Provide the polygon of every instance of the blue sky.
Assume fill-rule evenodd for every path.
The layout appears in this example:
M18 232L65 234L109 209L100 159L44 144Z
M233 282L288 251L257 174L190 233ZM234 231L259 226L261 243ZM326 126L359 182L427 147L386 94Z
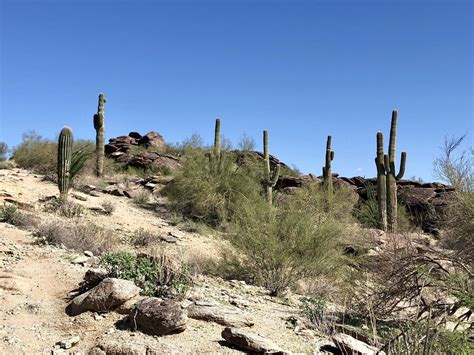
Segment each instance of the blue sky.
M472 72L473 6L471 1L450 0L298 1L223 0L219 1L47 1L1 0L1 87L0 139L12 146L19 143L23 131L33 129L45 137L54 138L64 124L71 126L78 138L94 138L92 117L96 109L98 92L103 91L107 95L106 116L106 137L121 135L133 130L141 132L157 130L170 142L181 141L195 132L201 134L206 142L212 142L214 119L221 116L223 134L236 142L244 132L256 139L261 150L261 130L269 129L271 153L306 172L321 174L327 134L332 134L335 154L332 170L346 176L375 176L374 164L376 132L382 129L388 137L391 109L399 109L398 156L402 149L408 152L406 177L416 176L428 180L432 179L432 160L437 156L445 134L458 135L470 130L468 145L472 142L473 108Z

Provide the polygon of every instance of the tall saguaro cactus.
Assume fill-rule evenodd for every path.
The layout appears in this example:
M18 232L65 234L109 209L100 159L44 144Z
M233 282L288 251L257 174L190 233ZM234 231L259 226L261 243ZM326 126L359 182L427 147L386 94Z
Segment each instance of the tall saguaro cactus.
M68 127L64 127L61 131L59 136L58 143L58 154L57 152L58 167L57 171L58 175L58 186L60 193L60 200L64 201L66 200L70 184L70 170L72 157L73 143L73 135L72 130Z
M104 157L105 153L104 151L105 121L104 123L105 117L104 110L106 99L103 93L100 93L98 100L98 109L96 115L95 113L93 119L94 123L94 127L96 131L96 175L99 177L103 176Z
M326 189L330 195L333 193L333 183L331 166L331 162L334 158L334 151L331 150L332 137L328 135L327 140L325 159L325 166L322 168L323 174L324 185Z
M264 184L266 188L266 198L269 204L271 205L273 201L273 197L272 190L275 186L278 180L280 172L280 164L277 164L274 170L272 171L270 164L269 150L268 141L268 131L264 129L263 134L264 158L265 167L264 174Z
M383 132L377 132L377 154L375 160L376 165L377 169L377 191L378 213L378 224L381 229L385 231L387 230L387 204L386 173L384 159Z
M220 135L220 131L221 123L220 118L217 118L215 124L215 129L214 144L213 153L216 160L220 160L221 152Z
M397 200L397 183L404 175L406 163L406 153L404 150L401 154L400 168L397 175L395 165L396 141L396 135L398 114L397 110L393 110L392 114L390 134L388 154L383 154L383 136L382 132L377 132L377 156L376 160L377 168L378 200L379 212L379 224L383 229L384 227L390 232L396 232L397 228L398 201ZM385 202L386 206L386 226L384 223L383 206ZM386 194L383 194L383 187L385 177ZM386 197L384 202L385 195Z

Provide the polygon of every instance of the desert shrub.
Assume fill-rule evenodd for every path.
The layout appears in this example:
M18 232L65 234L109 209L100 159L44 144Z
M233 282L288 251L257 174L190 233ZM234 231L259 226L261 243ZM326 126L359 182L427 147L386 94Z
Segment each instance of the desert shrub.
M216 226L229 219L235 212L241 198L251 196L254 200L260 195L261 186L254 170L247 166L239 166L235 164L235 156L231 153L222 152L222 157L218 168L210 162L209 156L202 151L197 150L187 152L183 159L183 163L174 180L165 187L163 192L168 196L172 210L193 219L198 220L210 225Z
M0 209L0 222L2 222L10 224L20 228L25 228L34 227L38 222L36 217L32 214L21 211L13 204L4 203L4 204Z
M157 256L153 256L142 254L138 255L127 252L117 252L104 255L101 261L102 265L108 272L110 277L120 278L132 281L142 289L142 294L149 296L183 298L191 285L191 281L189 273L186 266L169 258L164 252Z
M62 246L79 251L90 251L97 255L112 250L115 244L113 237L112 231L100 227L92 223L79 223L67 224L59 220L51 220L40 225L34 233L38 243L41 243Z
M474 192L457 192L454 199L449 205L447 215L445 219L445 232L442 241L445 246L453 250L456 254L458 258L469 264L474 264Z
M15 168L15 165L13 161L9 160L3 160L5 161L0 160L0 170L5 169L11 169Z
M152 195L148 190L144 189L140 189L133 197L133 201L137 206L142 207L146 207L149 203L151 199Z
M410 354L417 355L440 354L466 355L474 353L474 344L467 333L447 331L445 327L432 320L419 320L417 321L409 321L400 325L400 329L392 340L385 345L384 349L387 354Z
M292 286L300 279L326 274L336 276L344 262L341 251L340 242L348 233L347 225L351 220L350 212L355 201L355 197L351 191L344 189L337 190L330 204L327 199L327 193L314 185L306 187L282 200L275 209L262 199L242 199L237 213L233 216L229 241L236 248L236 254L232 256L224 254L225 267L237 274L244 275L249 281L266 287L272 295L281 294L287 287Z
M7 144L3 142L0 142L0 162L2 162L6 160L7 158L7 154L9 150Z
M70 200L67 200L63 201L58 201L58 205L57 210L60 216L66 217L69 218L73 218L82 216L84 212L84 207L80 204L77 203Z
M130 239L131 244L135 246L148 246L158 239L156 235L155 235L151 232L142 228L141 228L136 231L133 234Z
M316 326L320 328L324 325L325 315L327 308L326 300L321 297L305 297L301 299L301 307L300 307L302 314Z
M448 207L447 213L444 219L444 226L445 232L442 239L443 244L454 251L459 259L472 265L474 261L474 226L474 171L473 167L474 159L474 149L458 151L466 137L466 135L459 137L445 138L441 156L434 160L435 175L451 185L456 189L454 196Z
M255 150L256 144L255 140L253 137L249 136L245 133L243 133L238 143L238 148L242 151L251 151Z
M115 208L114 204L108 201L103 201L105 202L102 202L101 206L103 210L106 215L112 215L114 213L115 209Z
M13 158L19 167L32 170L37 173L47 175L53 175L56 173L57 163L57 147L56 143L42 137L33 131L28 131L23 134L23 138L21 143L13 149Z

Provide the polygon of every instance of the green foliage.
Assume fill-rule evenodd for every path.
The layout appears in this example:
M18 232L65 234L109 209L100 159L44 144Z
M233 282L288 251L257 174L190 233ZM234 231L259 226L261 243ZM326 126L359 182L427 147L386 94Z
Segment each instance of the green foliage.
M72 181L82 172L86 165L86 163L91 157L93 153L92 148L87 144L78 147L73 151L71 159L70 173L70 180Z
M323 326L325 318L325 314L327 307L326 300L321 297L306 297L301 299L301 311L306 318L319 328Z
M56 173L57 165L57 144L42 137L33 131L28 131L23 134L23 139L21 143L13 149L13 153L12 157L19 167L32 170L36 173L47 175L53 175Z
M10 204L5 203L0 209L0 222L7 223L21 228L25 228L30 227L35 225L36 223L34 216L30 215L18 210L17 206Z
M107 254L103 256L101 261L102 265L108 272L110 277L120 278L132 281L139 287L142 288L142 293L147 296L168 297L175 297L182 298L190 287L191 283L191 279L186 266L182 265L173 268L167 258L154 258L147 255L137 255L127 252L116 252Z
M236 271L234 275L244 271L249 282L257 283L267 288L272 295L278 295L301 279L321 275L329 275L336 276L344 262L339 243L348 233L346 226L351 220L350 212L355 200L353 192L345 189L335 190L334 203L328 203L327 193L315 185L300 189L296 194L288 196L274 208L261 199L242 199L238 211L233 215L229 240L238 252L234 255L225 255L224 260L225 265Z
M183 159L182 165L173 181L167 185L163 191L168 196L172 210L210 225L216 226L228 220L235 212L242 198L252 196L253 200L259 197L261 189L256 173L257 169L253 166L239 166L235 164L235 155L227 152L221 152L220 168L214 171L204 151L196 150L187 152Z
M474 343L469 338L469 333L454 332L448 331L440 325L434 320L419 320L405 323L401 325L399 333L390 343L386 345L386 354L392 354L429 355L433 354L468 355L473 353L474 349Z

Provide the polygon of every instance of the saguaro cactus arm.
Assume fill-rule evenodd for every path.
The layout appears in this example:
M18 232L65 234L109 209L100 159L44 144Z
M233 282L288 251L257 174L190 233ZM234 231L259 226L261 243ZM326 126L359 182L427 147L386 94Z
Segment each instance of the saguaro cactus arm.
M398 181L403 178L405 172L406 164L406 158L407 154L404 150L401 154L401 158L400 165L399 173L397 174L396 179Z

